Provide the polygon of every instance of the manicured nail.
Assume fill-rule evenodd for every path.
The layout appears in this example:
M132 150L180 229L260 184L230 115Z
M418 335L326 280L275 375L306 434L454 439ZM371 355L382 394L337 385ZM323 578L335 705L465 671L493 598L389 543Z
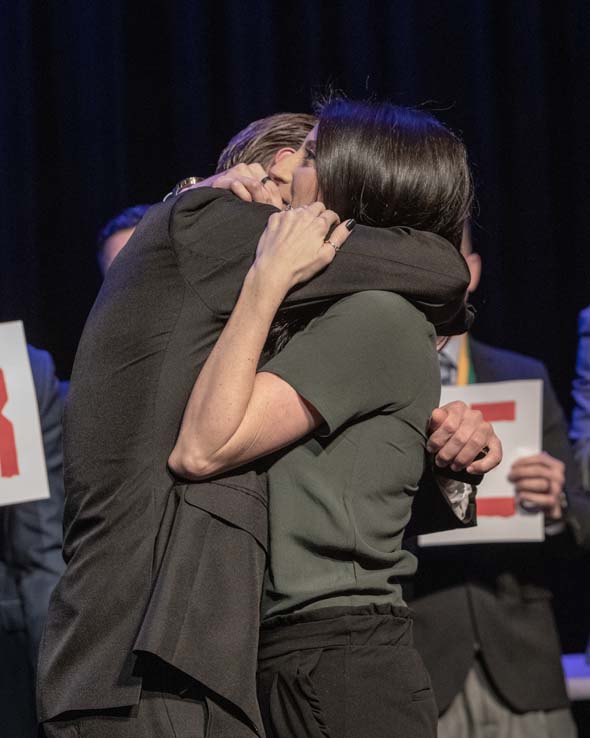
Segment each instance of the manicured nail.
M349 219L345 224L346 228L350 231L351 231L355 228L356 224L356 221L353 219Z

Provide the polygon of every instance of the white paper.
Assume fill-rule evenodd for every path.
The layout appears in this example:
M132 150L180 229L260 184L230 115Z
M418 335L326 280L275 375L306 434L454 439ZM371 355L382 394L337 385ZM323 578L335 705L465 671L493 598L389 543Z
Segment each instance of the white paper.
M520 380L519 381L473 384L459 387L451 386L442 388L441 405L459 399L470 406L483 405L484 416L489 414L498 416L503 419L491 421L503 447L503 460L498 467L485 475L477 493L478 525L471 528L464 528L419 536L418 543L422 546L519 541L542 541L544 537L544 517L542 513L524 511L516 504L514 486L507 478L512 463L521 457L539 453L542 447L542 380ZM489 514L494 510L502 510L501 514Z
M50 496L38 407L22 322L0 323L0 506L47 498ZM2 397L4 388L7 394L7 401Z

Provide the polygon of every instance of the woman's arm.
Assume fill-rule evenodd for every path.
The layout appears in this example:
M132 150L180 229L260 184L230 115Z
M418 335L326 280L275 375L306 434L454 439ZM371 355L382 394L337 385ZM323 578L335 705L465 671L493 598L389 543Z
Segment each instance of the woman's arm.
M197 379L186 408L177 442L169 458L169 466L175 474L190 479L201 479L240 465L293 443L315 429L323 421L319 413L285 382L275 375L257 372L260 356L275 314L286 294L294 285L309 279L333 260L336 250L324 241L331 226L338 222L338 216L317 202L308 207L272 215L260 240L255 261L246 278L235 309ZM330 238L331 243L340 246L351 232L345 224L336 228Z

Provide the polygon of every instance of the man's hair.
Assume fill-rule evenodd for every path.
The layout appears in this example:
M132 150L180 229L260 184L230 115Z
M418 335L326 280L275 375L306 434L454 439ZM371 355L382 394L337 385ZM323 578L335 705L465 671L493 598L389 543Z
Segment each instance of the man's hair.
M295 149L299 148L308 134L317 122L317 118L308 114L286 113L279 113L253 122L234 136L222 152L217 163L216 173L224 171L239 163L251 164L259 163L265 168L270 166L277 151L282 148L290 147Z
M320 110L315 156L319 192L326 207L337 212L342 219L351 218L362 224L381 227L404 226L432 232L444 237L459 248L464 223L470 212L473 196L472 180L465 147L459 138L429 113L386 103L373 103L334 99Z
M106 241L113 235L119 231L134 228L152 205L134 205L127 208L107 222L100 231L97 238L97 251L100 253Z

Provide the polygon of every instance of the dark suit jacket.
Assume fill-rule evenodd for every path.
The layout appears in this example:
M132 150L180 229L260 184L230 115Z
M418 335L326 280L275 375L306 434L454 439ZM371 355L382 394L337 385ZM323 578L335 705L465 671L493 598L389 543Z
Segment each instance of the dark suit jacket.
M68 567L52 599L40 662L39 707L42 720L73 710L105 708L136 704L141 688L141 654L154 654L206 685L211 695L209 710L216 712L216 735L249 736L254 729L263 734L255 693L259 601L265 562L267 528L266 485L259 465L213 480L191 485L172 478L166 462L175 441L183 411L198 372L230 314L272 207L243 203L221 190L197 189L150 209L112 266L89 317L77 353L66 409L65 428L66 511L64 552ZM463 260L442 238L405 229L377 230L358 227L329 269L288 296L284 308L305 302L332 300L354 291L371 288L396 290L416 301L435 323L455 322L457 329L466 316L460 305L469 279Z
M62 542L63 482L61 435L62 405L51 357L45 352L29 347L29 355L38 402L51 497L48 499L0 508L0 715L1 733L8 738L28 738L36 734L33 673L35 668L39 643L51 592L64 568L61 547Z
M570 508L567 531L540 544L515 544L445 547L420 549L418 573L406 594L415 613L415 642L430 672L440 711L444 711L462 687L478 648L492 681L501 697L517 712L558 708L568 705L560 662L560 648L545 580L546 562L570 545L590 546L590 499L581 492L578 475L568 441L564 417L543 364L533 359L471 340L472 359L477 380L483 382L538 378L543 379L543 449L567 464L567 491Z

